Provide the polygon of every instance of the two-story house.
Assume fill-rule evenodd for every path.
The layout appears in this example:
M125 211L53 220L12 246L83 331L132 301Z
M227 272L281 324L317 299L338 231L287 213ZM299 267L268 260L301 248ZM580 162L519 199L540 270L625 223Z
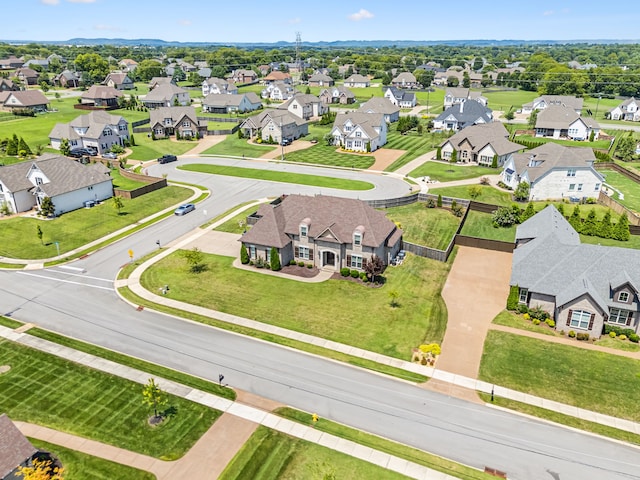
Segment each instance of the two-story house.
M212 94L238 94L238 90L235 84L223 79L215 77L210 77L202 82L202 95L206 97L207 95Z
M285 101L291 98L296 92L292 85L284 82L277 81L267 84L261 93L261 97L267 99L267 98L273 101Z
M615 107L611 109L608 113L608 117L612 120L640 121L640 102L633 97L625 100L621 103Z
M179 135L183 138L187 138L200 137L206 133L207 128L206 124L200 124L194 107L190 106L180 106L176 107L160 107L150 111L150 126L153 133L156 138L165 138L174 135Z
M522 113L529 114L533 111L536 110L540 111L552 106L559 106L568 108L572 110L577 114L580 115L583 107L583 99L574 96L562 95L543 95L536 98L531 102L522 105Z
M133 81L126 73L122 72L112 72L107 75L105 79L102 83L107 86L114 88L118 90L132 90L135 86Z
M409 72L400 72L396 77L392 78L391 85L398 88L405 89L415 89L420 87L415 76Z
M501 122L491 122L470 126L456 133L441 144L441 153L444 160L450 160L454 151L456 152L456 158L459 163L473 163L484 166L492 166L501 167L511 158L513 154L524 149L522 145L509 141L509 132Z
M319 97L323 103L328 104L351 104L355 102L355 95L352 91L347 88L343 86L333 86L320 91Z
M81 103L85 105L103 108L117 108L119 100L123 96L122 92L112 87L101 85L92 85L89 89L81 94Z
M298 93L277 107L280 109L286 109L291 113L305 120L309 120L313 118L318 118L328 111L328 107L320 99L314 95Z
M39 79L40 73L28 67L24 67L22 68L18 68L15 72L15 76L25 85L37 85Z
M150 109L172 106L185 106L190 105L191 101L188 91L176 85L171 83L159 85L147 94L142 101L145 106Z
M334 145L338 145L347 150L361 152L372 152L384 145L387 141L387 123L382 113L352 112L337 114L331 131Z
M389 99L380 97L373 97L361 105L357 111L365 113L379 113L383 114L384 118L387 123L392 123L398 121L399 118L400 108L392 103Z
M255 83L258 77L256 73L252 70L246 69L237 69L233 70L230 77L235 84L241 84L239 85Z
M128 121L123 117L118 115L112 115L105 111L96 110L85 115L81 115L68 123L57 123L49 134L51 147L58 150L63 139L67 139L71 149L92 147L100 154L110 151L113 145L125 146L129 139Z
M493 111L475 100L468 100L456 104L448 108L434 119L434 129L439 130L459 131L469 126L485 123L489 123L493 121Z
M482 96L481 92L473 91L468 88L456 87L450 87L445 90L444 103L444 108L445 110L451 107L462 103L468 100L474 100L487 108L488 102L487 98Z
M384 98L386 98L393 104L397 106L402 109L411 109L417 105L417 101L415 92L409 92L392 86L383 88L384 94Z

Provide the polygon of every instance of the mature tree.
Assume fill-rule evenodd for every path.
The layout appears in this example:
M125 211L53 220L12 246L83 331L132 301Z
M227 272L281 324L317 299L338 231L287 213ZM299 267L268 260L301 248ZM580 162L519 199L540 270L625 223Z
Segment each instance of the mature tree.
M85 53L77 55L74 62L77 70L84 72L89 76L88 80L92 81L96 80L101 82L109 72L109 65L98 53Z
M10 156L14 156L18 154L18 146L19 142L17 137L14 133L13 137L10 137L7 142L6 149L6 154Z
M153 378L149 378L148 382L144 387L142 392L143 398L143 403L153 409L155 419L161 418L157 410L167 403L166 393L162 391Z
M469 73L466 71L464 71L463 74L463 79L462 84L464 88L470 88L471 83Z
M40 213L42 216L49 217L53 216L55 213L55 206L52 201L50 197L46 196L47 197L44 197L40 203Z
M514 198L519 201L529 200L530 187L529 183L525 181L521 181L516 188L514 192Z
M200 273L206 270L208 268L204 262L204 256L202 252L198 247L194 247L193 249L189 250L185 250L182 254L186 261L189 267L189 271L192 273Z
M159 61L151 60L147 59L140 62L136 68L135 73L139 80L144 82L148 82L154 77L158 77L164 75L164 70L162 65Z
M497 209L492 215L492 223L494 227L508 227L520 223L520 210L518 206L514 204L510 207L504 206Z
M573 227L576 232L580 233L582 229L582 221L580 213L580 207L577 203L573 210L571 215L568 220L569 224Z
M35 458L31 464L27 466L18 466L16 474L17 477L23 477L24 480L63 480L64 468L55 466L52 460L43 460Z
M580 233L591 236L596 236L598 232L598 226L596 212L593 207L589 212L584 222Z
M173 77L176 82L186 81L187 77L186 73L180 68L175 67L177 68L174 69Z
M384 271L384 265L382 259L376 255L374 255L363 262L363 269L366 273L371 282L375 282L376 276L380 274Z
M392 80L391 76L388 72L384 72L383 76L382 74L381 83L385 86L386 86L390 85Z
M428 71L421 68L417 68L413 73L416 78L416 81L425 88L428 88L431 84L435 75L434 71Z
M480 56L476 56L474 59L472 69L477 72L481 70L484 64L483 60Z
M121 215L124 204L122 196L117 195L112 198L112 204L114 208L118 211L118 215Z
M26 143L22 137L20 137L18 146L18 150L20 151L24 151L26 154L27 155L31 155L32 153L31 149L30 148L27 143Z
M535 126L537 122L538 110L533 110L529 116L528 121L528 127L531 129L535 128Z
M194 71L195 72L190 72L187 78L188 82L192 84L190 85L196 86L200 86L203 80L199 73Z
M585 93L585 87L589 82L589 78L586 73L572 69L565 65L558 65L549 69L544 75L540 83L538 90L539 94L568 95L581 95Z
M616 147L615 152L615 157L623 160L628 161L632 160L635 153L635 149L636 143L631 135L627 135L620 138Z
M459 84L460 83L458 78L457 77L452 75L447 78L447 86L450 87L457 87Z

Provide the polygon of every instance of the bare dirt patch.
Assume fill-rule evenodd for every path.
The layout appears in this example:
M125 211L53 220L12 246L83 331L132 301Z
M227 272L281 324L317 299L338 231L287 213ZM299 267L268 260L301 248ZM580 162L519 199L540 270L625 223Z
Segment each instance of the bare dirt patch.
M307 149L315 145L315 144L309 141L301 140L295 140L289 145L285 147L285 157L287 152L289 152ZM280 147L266 153L259 158L266 159L279 159L282 154L282 148Z
M403 155L407 151L396 149L392 149L382 148L377 150L373 153L375 160L374 164L368 169L375 170L383 170L394 162Z
M3 374L8 372L11 368L9 365L0 365L0 374Z

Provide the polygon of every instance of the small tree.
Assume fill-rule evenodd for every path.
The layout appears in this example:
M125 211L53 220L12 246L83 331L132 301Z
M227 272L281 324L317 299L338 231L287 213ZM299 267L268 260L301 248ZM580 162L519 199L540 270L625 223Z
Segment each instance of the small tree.
M565 211L564 204L562 203L560 203L557 208L558 212L564 217L565 215Z
M595 133L592 129L589 135L589 142L593 142L595 138Z
M18 147L19 151L23 151L27 154L24 156L28 155L32 155L32 152L30 148L27 143L26 143L22 137L20 137Z
M496 155L494 155L492 161L491 168L495 168L494 169L498 168L498 156Z
M183 255L189 267L189 271L192 273L200 273L206 270L206 265L204 262L204 256L202 252L197 246L192 249L183 251Z
M55 206L52 201L50 197L46 196L48 197L44 197L40 203L40 213L42 216L49 217L53 216L55 213Z
M437 160L441 160L442 159L442 155L441 148L440 145L437 149L436 154L436 158Z
M43 243L43 232L40 226L41 225L37 225L36 232L38 238L41 242L42 245Z
M375 282L376 276L382 273L384 269L384 265L381 258L376 255L374 255L363 262L363 269L366 273L371 282Z
M470 198L473 199L477 199L482 193L482 187L478 185L473 185L469 187L468 188L468 193Z
M120 196L114 196L112 200L113 207L117 210L119 216L120 215L121 215L124 205L123 198Z
M18 153L18 144L17 139L11 138L9 138L7 142L6 150L6 154L9 156L16 156Z
M457 163L457 151L455 150L453 150L451 154L450 161L450 163Z
M515 205L511 207L502 206L498 208L492 215L492 223L494 227L508 227L519 223L519 208Z
M270 259L269 263L270 263L271 270L276 271L282 270L281 269L281 264L279 254L277 249L275 248L271 248L270 251Z
M528 125L530 129L535 128L535 125L537 121L538 111L539 110L533 110L530 115L528 121Z
M16 472L16 476L25 478L23 480L63 480L64 468L55 466L52 460L47 460L35 458L30 466L19 466Z
M534 206L532 202L529 202L526 208L521 216L521 221L523 222L532 217L536 213L535 210Z
M599 223L598 228L598 236L604 238L612 238L613 230L612 231L613 226L611 222L611 211L607 210Z
M65 156L69 156L70 152L70 148L69 141L67 138L62 138L60 142L60 153Z
M244 135L242 129L239 128L237 131L237 138L239 139L243 139L244 137Z
M525 181L523 181L519 183L514 192L514 198L519 201L529 200L530 187L529 183Z
M576 232L580 233L582 228L582 222L580 214L580 208L578 204L576 204L573 210L571 215L568 220L569 224L573 227Z
M399 306L398 300L399 296L399 292L396 290L392 290L389 292L390 302L390 307L395 308Z
M626 212L619 216L618 221L613 229L613 238L620 241L628 241L630 237L629 225L629 221Z
M245 244L243 242L241 245L240 259L241 257L241 263L245 265L249 263L250 262L250 258Z
M504 118L508 121L510 121L514 119L515 115L512 109L509 110L509 111L504 114Z
M136 142L133 134L131 134L129 140L131 146L136 146Z
M438 194L437 201L437 207L440 208L442 207L442 195L440 194Z
M166 394L162 391L153 378L149 378L148 382L143 389L143 403L149 407L153 408L154 419L159 419L160 417L158 409L163 406L167 403Z
M511 286L507 300L507 304L506 306L508 310L516 310L518 304L519 296L519 288L516 284L515 286Z
M583 224L582 229L580 233L591 236L595 236L598 231L598 227L595 209L592 208L589 212Z

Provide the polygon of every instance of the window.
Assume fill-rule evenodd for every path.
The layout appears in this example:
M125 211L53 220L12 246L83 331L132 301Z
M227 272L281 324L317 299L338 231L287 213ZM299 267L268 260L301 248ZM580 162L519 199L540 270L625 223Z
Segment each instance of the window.
M629 300L629 293L625 291L621 292L619 292L618 297L618 301L621 302L627 303Z
M43 179L39 177L35 177L36 185L42 185L43 183Z
M578 184L578 188L577 189L578 191L582 191L583 187L583 184Z
M361 148L362 146L362 141L358 140L357 140L355 141L354 142L354 148Z
M571 191L575 190L575 184L570 184L569 186L569 190Z
M595 186L594 190L597 191L599 191L601 186L601 184L600 183L596 183Z
M300 246L298 248L298 256L299 258L308 260L309 258L309 249L308 247Z
M462 154L461 157L465 159L468 158L468 152L465 150L464 150L460 153Z
M610 311L609 322L619 324L626 325L628 319L631 315L630 311L612 308Z
M362 237L361 233L354 233L353 242L355 246L360 246L362 241Z
M576 173L576 169L568 169L567 174L568 177L575 177Z
M504 179L505 177L505 183L511 183L512 179L512 174L505 174Z
M345 125L344 129L346 133L347 132L350 132L352 128L351 127L350 125Z
M357 131L355 135L357 138L361 138L362 134L362 132L361 131Z
M519 297L518 302L520 303L527 304L528 290L524 288L520 288L519 291Z
M579 310L573 310L571 314L570 322L570 326L575 328L588 329L591 317L591 313L587 311Z
M362 256L356 255L352 255L351 257L351 261L350 268L361 269L362 269Z
M256 247L252 245L249 248L250 259L251 258L256 258Z
M182 124L183 127L190 127L191 123L189 120L184 120Z
M172 125L172 123L173 123L171 118L165 118L164 121L165 125Z
M308 226L306 225L300 225L300 236L303 237L307 237L308 231Z

